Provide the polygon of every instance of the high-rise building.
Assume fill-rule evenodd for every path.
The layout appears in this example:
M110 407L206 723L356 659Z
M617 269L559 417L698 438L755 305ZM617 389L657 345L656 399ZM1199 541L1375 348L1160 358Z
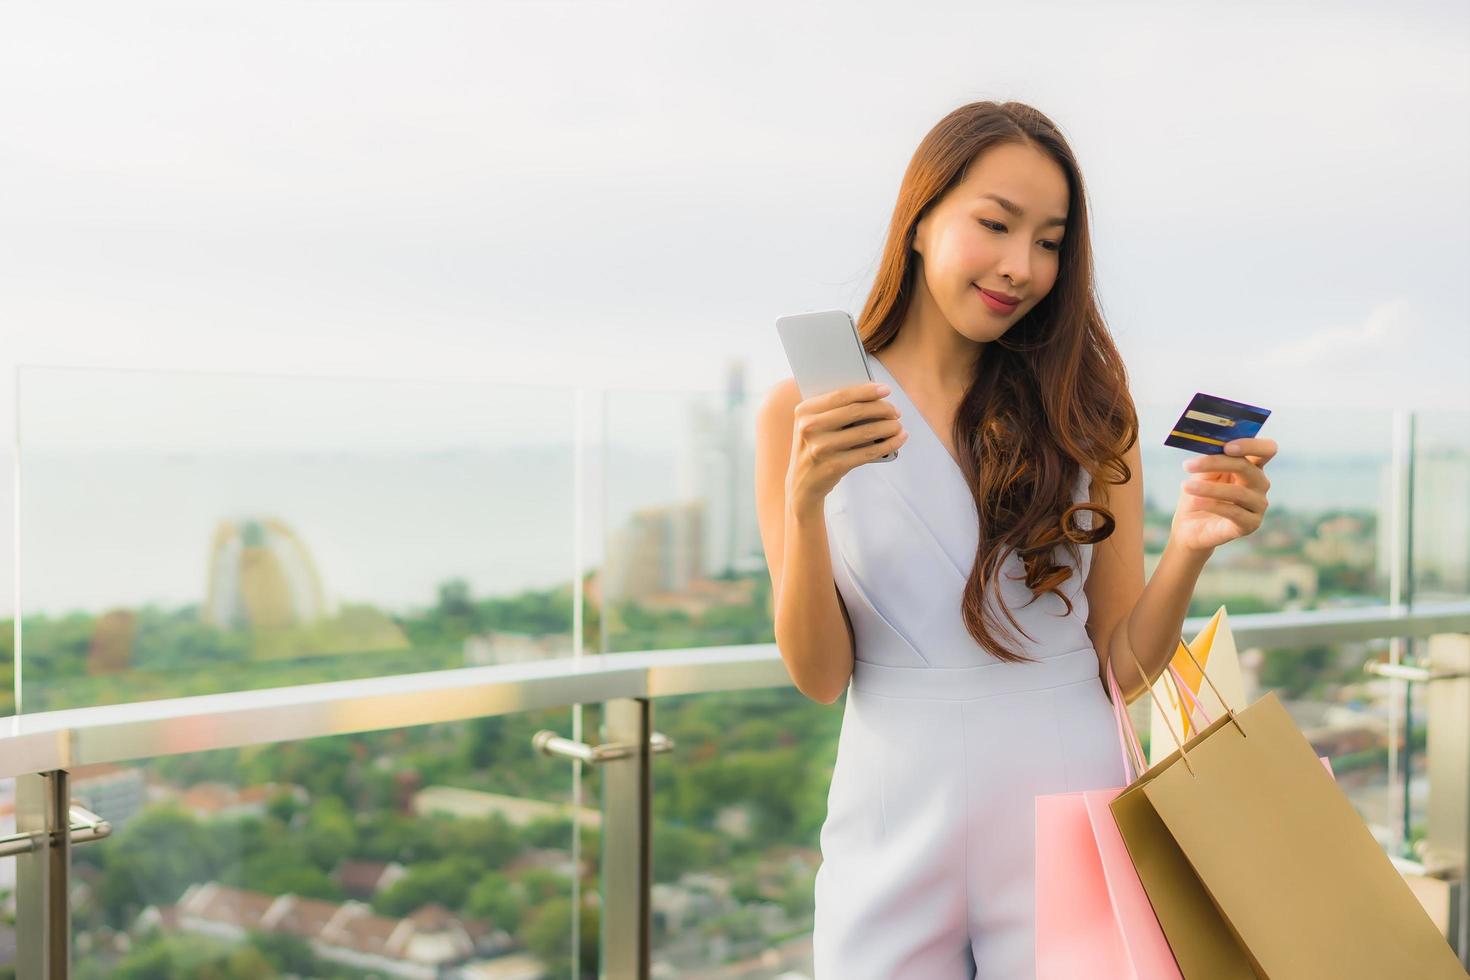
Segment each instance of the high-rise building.
M705 563L701 554L705 508L703 501L694 500L665 506L640 509L632 514L626 524L613 531L605 564L605 576L601 586L604 601L611 603L629 599L635 600L651 594L681 591L694 578L699 576Z
M676 487L677 499L704 501L704 512L701 572L706 578L748 567L750 554L761 555L761 550L754 498L752 449L748 426L744 362L732 360L728 366L723 402L715 407L697 404L691 407L685 445L680 448L677 465Z

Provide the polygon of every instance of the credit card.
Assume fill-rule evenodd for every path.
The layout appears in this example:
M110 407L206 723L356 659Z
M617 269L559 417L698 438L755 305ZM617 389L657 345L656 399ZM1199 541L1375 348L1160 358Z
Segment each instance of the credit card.
M1270 410L1203 393L1196 393L1164 442L1165 445L1205 454L1223 454L1225 444L1236 439L1255 437L1270 414Z

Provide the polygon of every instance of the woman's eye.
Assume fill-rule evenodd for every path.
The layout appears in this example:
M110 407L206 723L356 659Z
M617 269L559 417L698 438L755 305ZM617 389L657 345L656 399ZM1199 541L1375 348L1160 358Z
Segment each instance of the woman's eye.
M1004 225L1000 223L983 219L978 219L981 225L1003 233L1006 229ZM1060 247L1060 242L1050 241L1042 243L1050 251L1059 251Z

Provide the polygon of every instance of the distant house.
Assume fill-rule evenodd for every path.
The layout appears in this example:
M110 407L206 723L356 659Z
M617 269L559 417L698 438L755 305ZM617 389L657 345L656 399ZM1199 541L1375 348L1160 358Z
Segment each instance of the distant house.
M355 899L369 900L407 874L407 867L396 862L387 862L352 860L344 860L335 871L333 876L346 894Z
M1245 553L1233 557L1227 562L1209 564L1201 571L1195 589L1195 595L1206 597L1232 597L1251 596L1277 607L1303 608L1311 605L1318 592L1318 571L1315 566L1296 559ZM1151 575L1161 558L1161 554L1147 554L1145 558L1145 575Z
M523 827L538 819L555 818L571 820L575 812L580 826L595 828L601 826L602 814L600 808L584 806L576 812L571 805L503 795L449 786L429 786L415 793L412 802L412 810L415 816L428 816L438 814L459 818L483 819L498 813L514 826Z
M139 917L137 926L190 932L237 942L244 941L250 932L293 935L305 940L320 958L358 969L414 980L435 980L447 968L477 962L476 957L498 956L510 951L514 942L508 934L483 921L461 919L442 906L429 904L405 918L382 917L361 901L336 903L290 895L273 896L209 882L190 886L174 906L149 906Z
M265 816L270 800L279 794L287 793L300 805L309 803L309 795L304 788L296 785L271 783L239 788L223 782L201 782L179 791L175 797L176 803L201 821L207 821Z
M658 933L665 934L677 932L735 909L740 904L731 897L731 884L725 877L704 872L686 872L680 876L677 883L655 883L651 886L650 899L652 928Z
M543 980L548 974L540 960L533 955L523 953L504 956L489 960L476 961L462 966L447 975L450 980Z
M514 876L531 869L548 870L567 878L572 878L575 869L569 850L554 848L528 849L504 865L504 873ZM585 877L593 872L592 862L584 857L580 862L580 877Z

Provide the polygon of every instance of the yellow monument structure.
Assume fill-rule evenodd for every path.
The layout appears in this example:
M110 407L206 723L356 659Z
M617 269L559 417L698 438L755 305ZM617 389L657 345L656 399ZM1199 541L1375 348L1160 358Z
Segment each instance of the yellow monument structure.
M387 614L369 604L348 604L340 610L328 596L313 557L301 537L281 519L263 516L221 520L211 541L206 600L201 614L204 622L222 629L250 633L253 658L280 659L323 655L407 650L410 646L406 636Z
M220 521L212 540L204 621L223 628L277 628L310 624L331 615L318 570L305 544L291 528L275 517Z

